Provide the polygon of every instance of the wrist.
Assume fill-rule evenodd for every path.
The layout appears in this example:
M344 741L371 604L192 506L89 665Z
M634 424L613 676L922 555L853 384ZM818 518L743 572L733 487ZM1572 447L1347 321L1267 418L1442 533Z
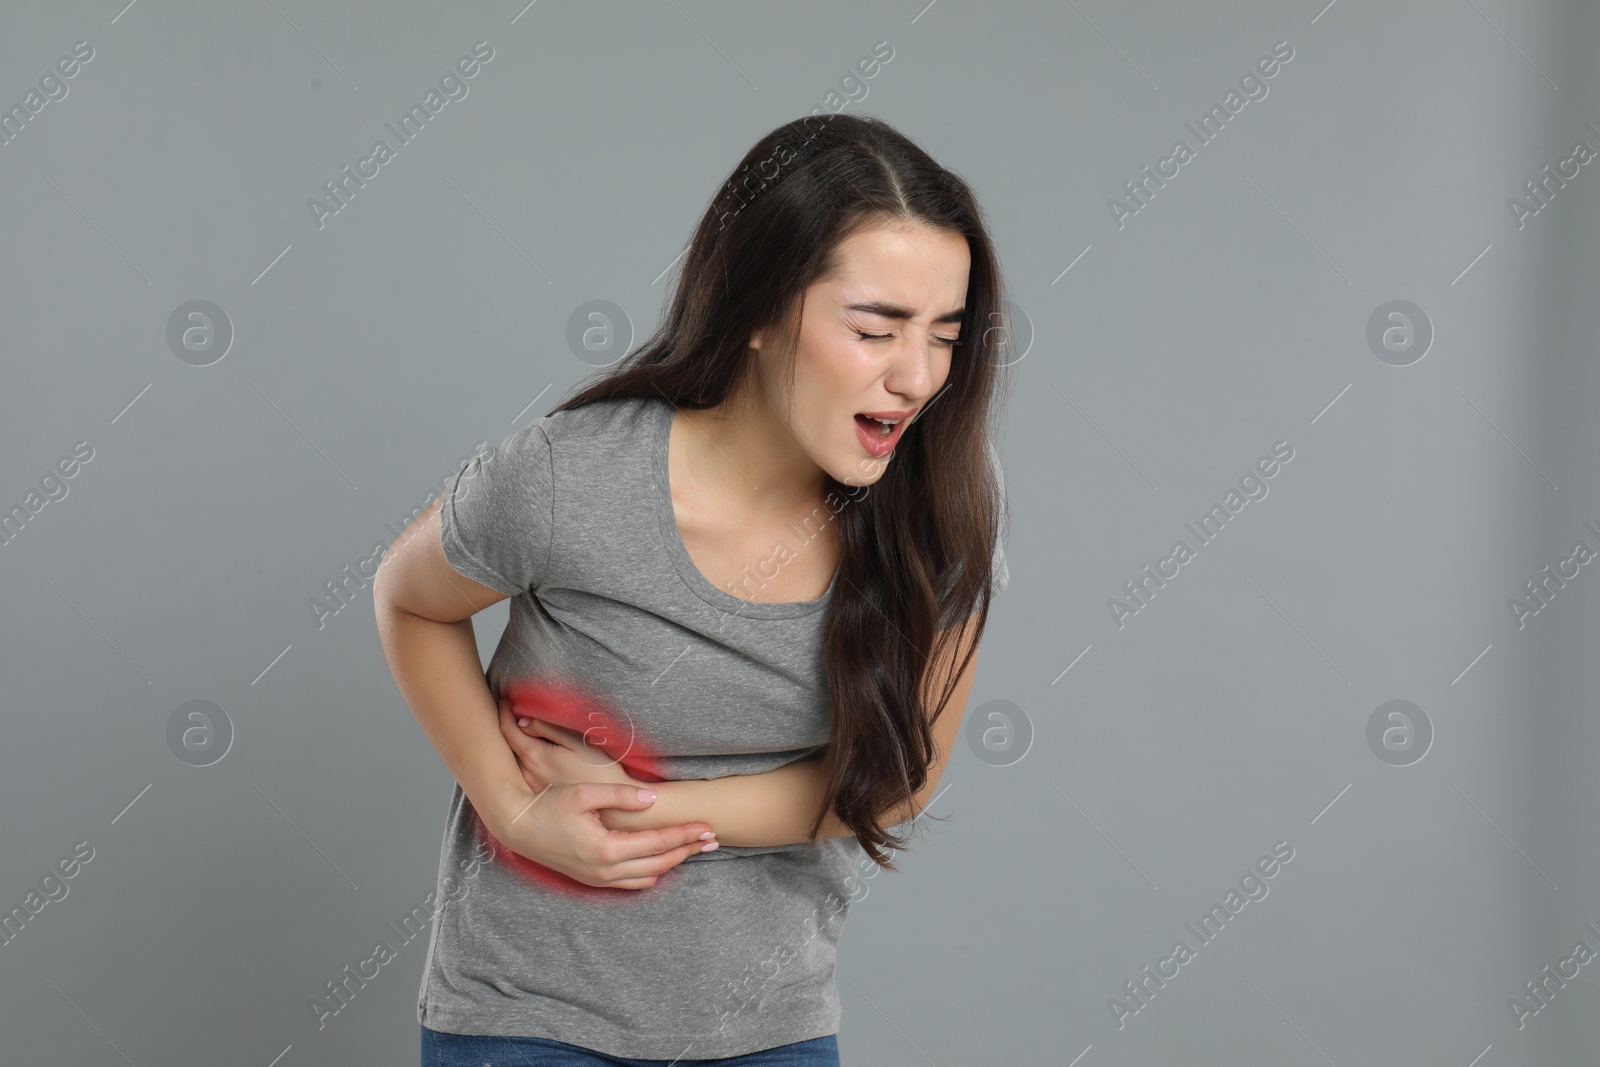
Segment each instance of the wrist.
M481 785L469 794L468 798L484 823L495 836L504 840L507 835L507 829L515 821L523 817L539 795L517 774L511 779Z

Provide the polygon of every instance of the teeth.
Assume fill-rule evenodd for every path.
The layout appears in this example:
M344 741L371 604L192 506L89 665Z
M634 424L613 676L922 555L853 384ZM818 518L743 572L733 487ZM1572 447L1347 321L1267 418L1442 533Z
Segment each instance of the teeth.
M875 436L882 438L886 438L894 432L894 427L900 422L904 420L897 419L893 420L881 419L863 414L861 417L865 417L874 422L878 425L879 429Z

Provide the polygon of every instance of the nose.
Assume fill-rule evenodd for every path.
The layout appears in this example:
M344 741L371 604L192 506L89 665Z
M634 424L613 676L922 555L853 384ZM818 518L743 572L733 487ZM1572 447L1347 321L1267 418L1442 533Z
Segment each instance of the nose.
M930 348L935 342L912 328L901 333L885 383L889 391L905 397L911 406L919 405L934 392L939 383L935 381L936 367L934 361L938 357Z

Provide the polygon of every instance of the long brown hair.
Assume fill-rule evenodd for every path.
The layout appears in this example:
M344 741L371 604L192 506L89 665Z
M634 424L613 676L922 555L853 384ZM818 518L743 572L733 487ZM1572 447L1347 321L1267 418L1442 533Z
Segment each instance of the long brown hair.
M825 489L853 500L835 518L841 552L839 577L825 617L824 655L833 716L825 760L830 785L809 832L814 838L830 808L876 864L895 870L886 850L902 850L908 842L878 821L908 810L937 753L930 725L945 707L987 624L992 560L1004 513L988 441L1004 331L1002 279L979 206L968 184L886 123L871 117L836 114L795 120L775 128L753 146L714 198L695 230L665 316L649 340L552 411L612 398L663 397L678 407L699 410L720 406L747 371L753 333L766 328L792 350L806 288L834 269L837 245L860 228L902 219L965 236L971 254L965 314L947 382L906 430L888 467L868 493L824 475ZM962 632L974 638L965 656L935 685L933 663L945 661Z

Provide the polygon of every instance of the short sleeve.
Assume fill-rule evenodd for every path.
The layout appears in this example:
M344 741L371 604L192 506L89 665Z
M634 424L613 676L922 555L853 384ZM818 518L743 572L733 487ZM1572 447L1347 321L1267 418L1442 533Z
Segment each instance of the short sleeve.
M478 453L446 482L440 512L441 546L450 565L461 574L509 596L535 589L542 585L554 536L554 485L552 445L546 429L547 416L507 436L497 449Z

